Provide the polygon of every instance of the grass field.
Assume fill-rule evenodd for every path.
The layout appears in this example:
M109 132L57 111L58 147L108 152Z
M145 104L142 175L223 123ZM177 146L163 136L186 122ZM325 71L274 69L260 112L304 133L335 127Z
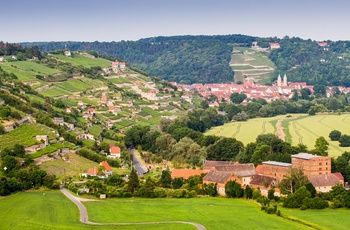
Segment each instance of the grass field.
M73 57L68 57L64 55L52 55L52 56L65 62L72 63L70 64L77 65L81 65L85 67L100 66L103 68L106 68L111 67L111 61L105 60L107 59L96 58L92 58L86 57L82 55L74 54Z
M261 211L259 206L255 203L241 199L216 198L164 199L152 199L130 198L128 199L121 199L101 200L97 202L83 202L87 209L90 221L95 222L108 223L166 221L178 220L195 222L204 225L207 230L214 229L323 229L332 229L343 230L348 229L350 222L349 218L350 211L345 209L306 210L279 208L285 218L267 214ZM192 226L179 224L143 225L118 226L98 225L89 226L80 223L78 208L59 191L31 191L29 192L20 192L0 199L0 217L1 229L70 229L169 229L196 229Z
M311 225L317 229L328 229L345 230L349 228L350 222L349 216L350 210L346 209L340 209L332 210L334 209L314 210L305 210L293 209L281 208L282 214L304 222Z
M14 130L7 133L3 135L0 135L0 150L1 150L7 147L12 147L16 144L21 144L27 146L33 145L34 144L38 142L34 139L34 136L39 135L48 135L50 140L50 138L54 138L57 136L52 132L53 130L52 129L46 126L37 123L34 123L30 124L25 124Z
M335 115L329 114L312 116L292 114L298 118L290 119L285 119L282 123L286 137L286 141L293 145L304 144L310 149L314 149L316 139L321 136L325 137L329 144L329 148L328 152L330 156L339 156L345 151L350 151L350 147L339 147L339 143L336 141L331 141L328 136L331 131L336 129L340 131L344 134L350 135L350 114ZM229 137L234 137L245 144L255 141L256 137L260 134L272 133L276 133L276 121L287 117L284 115L275 117L269 118L259 118L251 119L246 122L231 122L221 126L215 127L206 132L207 135L213 135Z
M96 222L103 222L107 223L120 222L139 222L162 221L171 221L176 220L197 222L205 226L207 230L214 229L307 229L300 224L285 220L274 215L269 215L261 212L259 206L255 203L239 199L213 198L169 199L143 199L134 198L130 199L119 199L97 202L83 202L87 208L90 220Z
M122 226L109 226L87 225L79 222L79 211L75 204L73 203L60 192L58 191L38 191L34 192L22 192L11 195L4 198L0 199L0 229L5 230L21 229L30 230L64 229L77 230L96 229L100 230L118 229L123 230L140 229L140 225ZM142 229L167 229L171 230L176 229L195 229L194 227L186 225L174 224L164 224L160 225L142 225Z
M330 156L337 156L341 155L345 151L350 151L350 147L339 147L339 142L335 141L331 141L328 136L332 130L338 130L345 134L350 134L350 114L337 115L329 114L331 115L306 116L296 120L286 120L287 125L292 145L296 145L300 143L307 145L311 150L314 146L315 142L318 137L323 136L327 140L329 144L329 148L328 152Z
M227 123L223 126L214 127L205 133L207 135L213 135L229 137L233 137L240 141L242 141L245 145L251 142L255 142L256 137L261 134L274 133L276 132L276 128L270 123L286 116L276 116L278 117L266 118L260 118L250 119L245 122L233 122Z
M25 81L38 80L34 77L37 75L43 75L54 74L60 72L60 71L52 69L43 65L34 62L28 61L18 61L16 62L11 62L1 63L1 67L6 71L10 73L14 73L19 79L20 80Z

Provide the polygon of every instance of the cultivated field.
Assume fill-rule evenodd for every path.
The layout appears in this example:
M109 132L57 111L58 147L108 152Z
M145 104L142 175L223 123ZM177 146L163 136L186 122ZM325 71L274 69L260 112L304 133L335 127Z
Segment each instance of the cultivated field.
M213 135L229 137L233 137L246 144L253 142L259 134L276 133L276 121L282 119L283 119L282 125L284 129L283 130L286 135L286 141L294 145L296 145L300 143L308 146L308 149L313 149L317 138L321 136L325 137L329 144L329 149L328 151L330 156L339 156L345 151L350 151L350 147L339 147L339 143L336 141L331 141L328 136L331 131L336 129L340 131L344 134L350 135L350 114L336 115L330 114L318 115L314 116L300 115L292 114L296 118L287 119L286 115L269 118L259 118L251 119L246 122L234 122L228 123L223 126L215 127L206 132L207 135Z
M245 122L233 122L227 123L222 126L215 127L211 129L204 134L209 135L214 135L228 137L233 137L240 141L242 141L245 145L251 142L255 142L257 136L261 134L274 133L276 132L276 127L272 124L279 119L281 119L286 116L276 116L278 117L266 118L260 118L250 119Z
M14 73L21 81L30 81L34 80L37 81L39 80L34 77L37 75L46 75L53 74L61 72L60 71L52 69L43 65L34 62L28 61L18 61L14 62L9 62L1 63L1 68L10 73Z
M235 47L233 53L231 57L230 65L235 73L235 81L243 81L245 76L253 79L262 83L270 79L275 68L274 63L267 57L265 53L248 48L242 47Z
M288 130L290 137L286 137L291 140L291 145L296 145L300 143L307 145L311 150L314 146L315 142L318 137L323 136L328 141L329 145L329 149L328 151L330 156L337 156L341 155L345 151L350 151L350 147L339 147L339 142L335 141L331 141L328 136L332 130L338 130L345 134L350 135L350 114L336 115L330 115L307 116L294 120L286 120L283 122L287 123Z
M0 151L5 148L8 147L12 147L16 144L21 144L27 146L33 145L34 144L38 142L33 138L37 135L48 135L50 139L51 138L55 138L56 136L51 128L48 127L37 123L34 123L30 124L25 124L14 130L7 133L3 135L0 135Z

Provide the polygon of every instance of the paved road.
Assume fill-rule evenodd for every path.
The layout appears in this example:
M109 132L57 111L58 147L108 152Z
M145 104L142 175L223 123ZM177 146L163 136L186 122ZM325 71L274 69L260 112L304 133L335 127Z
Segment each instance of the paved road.
M89 223L88 218L87 210L86 209L84 205L74 196L67 190L65 188L61 187L60 191L65 195L75 204L76 204L80 212L80 222L85 223Z
M128 149L129 153L132 155L133 159L133 165L135 168L137 172L137 176L138 175L140 176L145 174L146 172L147 174L147 167L143 165L141 159L134 153L134 149Z
M176 223L183 224L187 224L195 226L198 230L205 230L204 226L200 224L192 222L180 221L174 221L154 222L148 222L128 223L97 223L88 221L88 216L87 211L84 205L74 196L67 190L65 188L61 187L60 191L65 195L75 204L76 204L80 212L80 222L87 224L96 225L111 225L116 226L133 225L137 225L164 224L171 224Z

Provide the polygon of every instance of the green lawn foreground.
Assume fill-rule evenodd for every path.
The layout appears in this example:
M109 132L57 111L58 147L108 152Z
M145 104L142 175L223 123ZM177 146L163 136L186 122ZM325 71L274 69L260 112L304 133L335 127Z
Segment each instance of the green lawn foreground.
M323 210L304 210L296 209L280 208L282 214L290 218L296 219L297 221L301 221L307 224L309 224L316 229L329 229L344 230L349 229L350 221L349 217L350 213L350 210L344 209L332 209L328 208Z
M187 221L199 223L205 226L207 230L214 229L304 229L308 228L295 222L284 219L275 215L270 215L260 211L260 207L256 204L252 202L240 199L214 198L205 198L173 199L169 198L161 199L149 199L131 198L129 199L119 199L105 200L98 202L84 202L89 214L89 220L95 222L111 223L126 222L141 222L164 221Z
M160 230L164 229L173 230L177 229L184 230L195 229L195 227L190 225L180 224L139 225L121 226L103 225L99 226L95 225L87 225L79 222L79 211L75 204L73 203L59 191L37 191L33 192L21 192L5 197L0 198L0 229L4 230L23 229L27 230L54 229L68 229L73 230L77 229L81 230L92 229L105 229L103 230L116 229L126 230L135 229L153 229ZM106 215L108 214L103 211Z

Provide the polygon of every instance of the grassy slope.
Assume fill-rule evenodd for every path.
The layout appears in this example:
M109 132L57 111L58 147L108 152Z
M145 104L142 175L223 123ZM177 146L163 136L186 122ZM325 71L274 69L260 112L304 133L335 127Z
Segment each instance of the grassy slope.
M70 63L74 65L81 65L85 67L100 66L103 68L111 67L111 61L105 60L107 59L95 58L90 58L80 55L76 54L75 53L73 57L69 57L62 55L51 55L54 56L56 58L66 62Z
M269 82L270 79L272 75L271 71L261 70L261 66L266 66L267 68L271 68L275 69L275 65L274 64L264 53L250 49L251 48L239 47L235 47L235 49L240 51L244 53L243 54L239 54L235 53L232 54L231 61L232 64L236 64L238 66L232 66L233 70L238 70L237 71L235 71L235 81L243 81L243 77L244 73L248 74L259 74L261 78L259 78L260 82L263 83ZM255 52L252 54L245 54L244 51ZM252 70L250 71L244 71L245 70ZM243 70L242 72L238 71Z
M4 198L0 199L0 229L4 230L21 229L31 230L48 229L79 229L83 230L88 229L116 229L116 226L106 226L86 225L79 222L79 212L77 207L59 191L46 191L44 192L35 192L17 193ZM194 227L185 225L173 224L165 224L163 225L142 225L142 229L194 229ZM140 225L134 226L118 226L117 228L122 230L131 229L140 229Z
M34 124L25 124L23 125L19 128L9 132L3 135L0 135L0 150L1 150L7 147L11 147L15 145L16 144L21 144L27 146L33 145L37 142L33 137L37 135L48 135L50 139L51 138L55 138L56 136L52 131L52 129L46 126L36 123L32 123Z
M83 204L87 207L89 214L90 221L107 222L111 223L115 222L170 221L176 220L191 221L203 224L208 230L213 229L302 229L306 228L296 223L282 219L274 215L269 215L261 212L259 206L254 203L236 199L214 198L169 199L141 199L134 198L130 199L119 199L97 202L86 202Z

